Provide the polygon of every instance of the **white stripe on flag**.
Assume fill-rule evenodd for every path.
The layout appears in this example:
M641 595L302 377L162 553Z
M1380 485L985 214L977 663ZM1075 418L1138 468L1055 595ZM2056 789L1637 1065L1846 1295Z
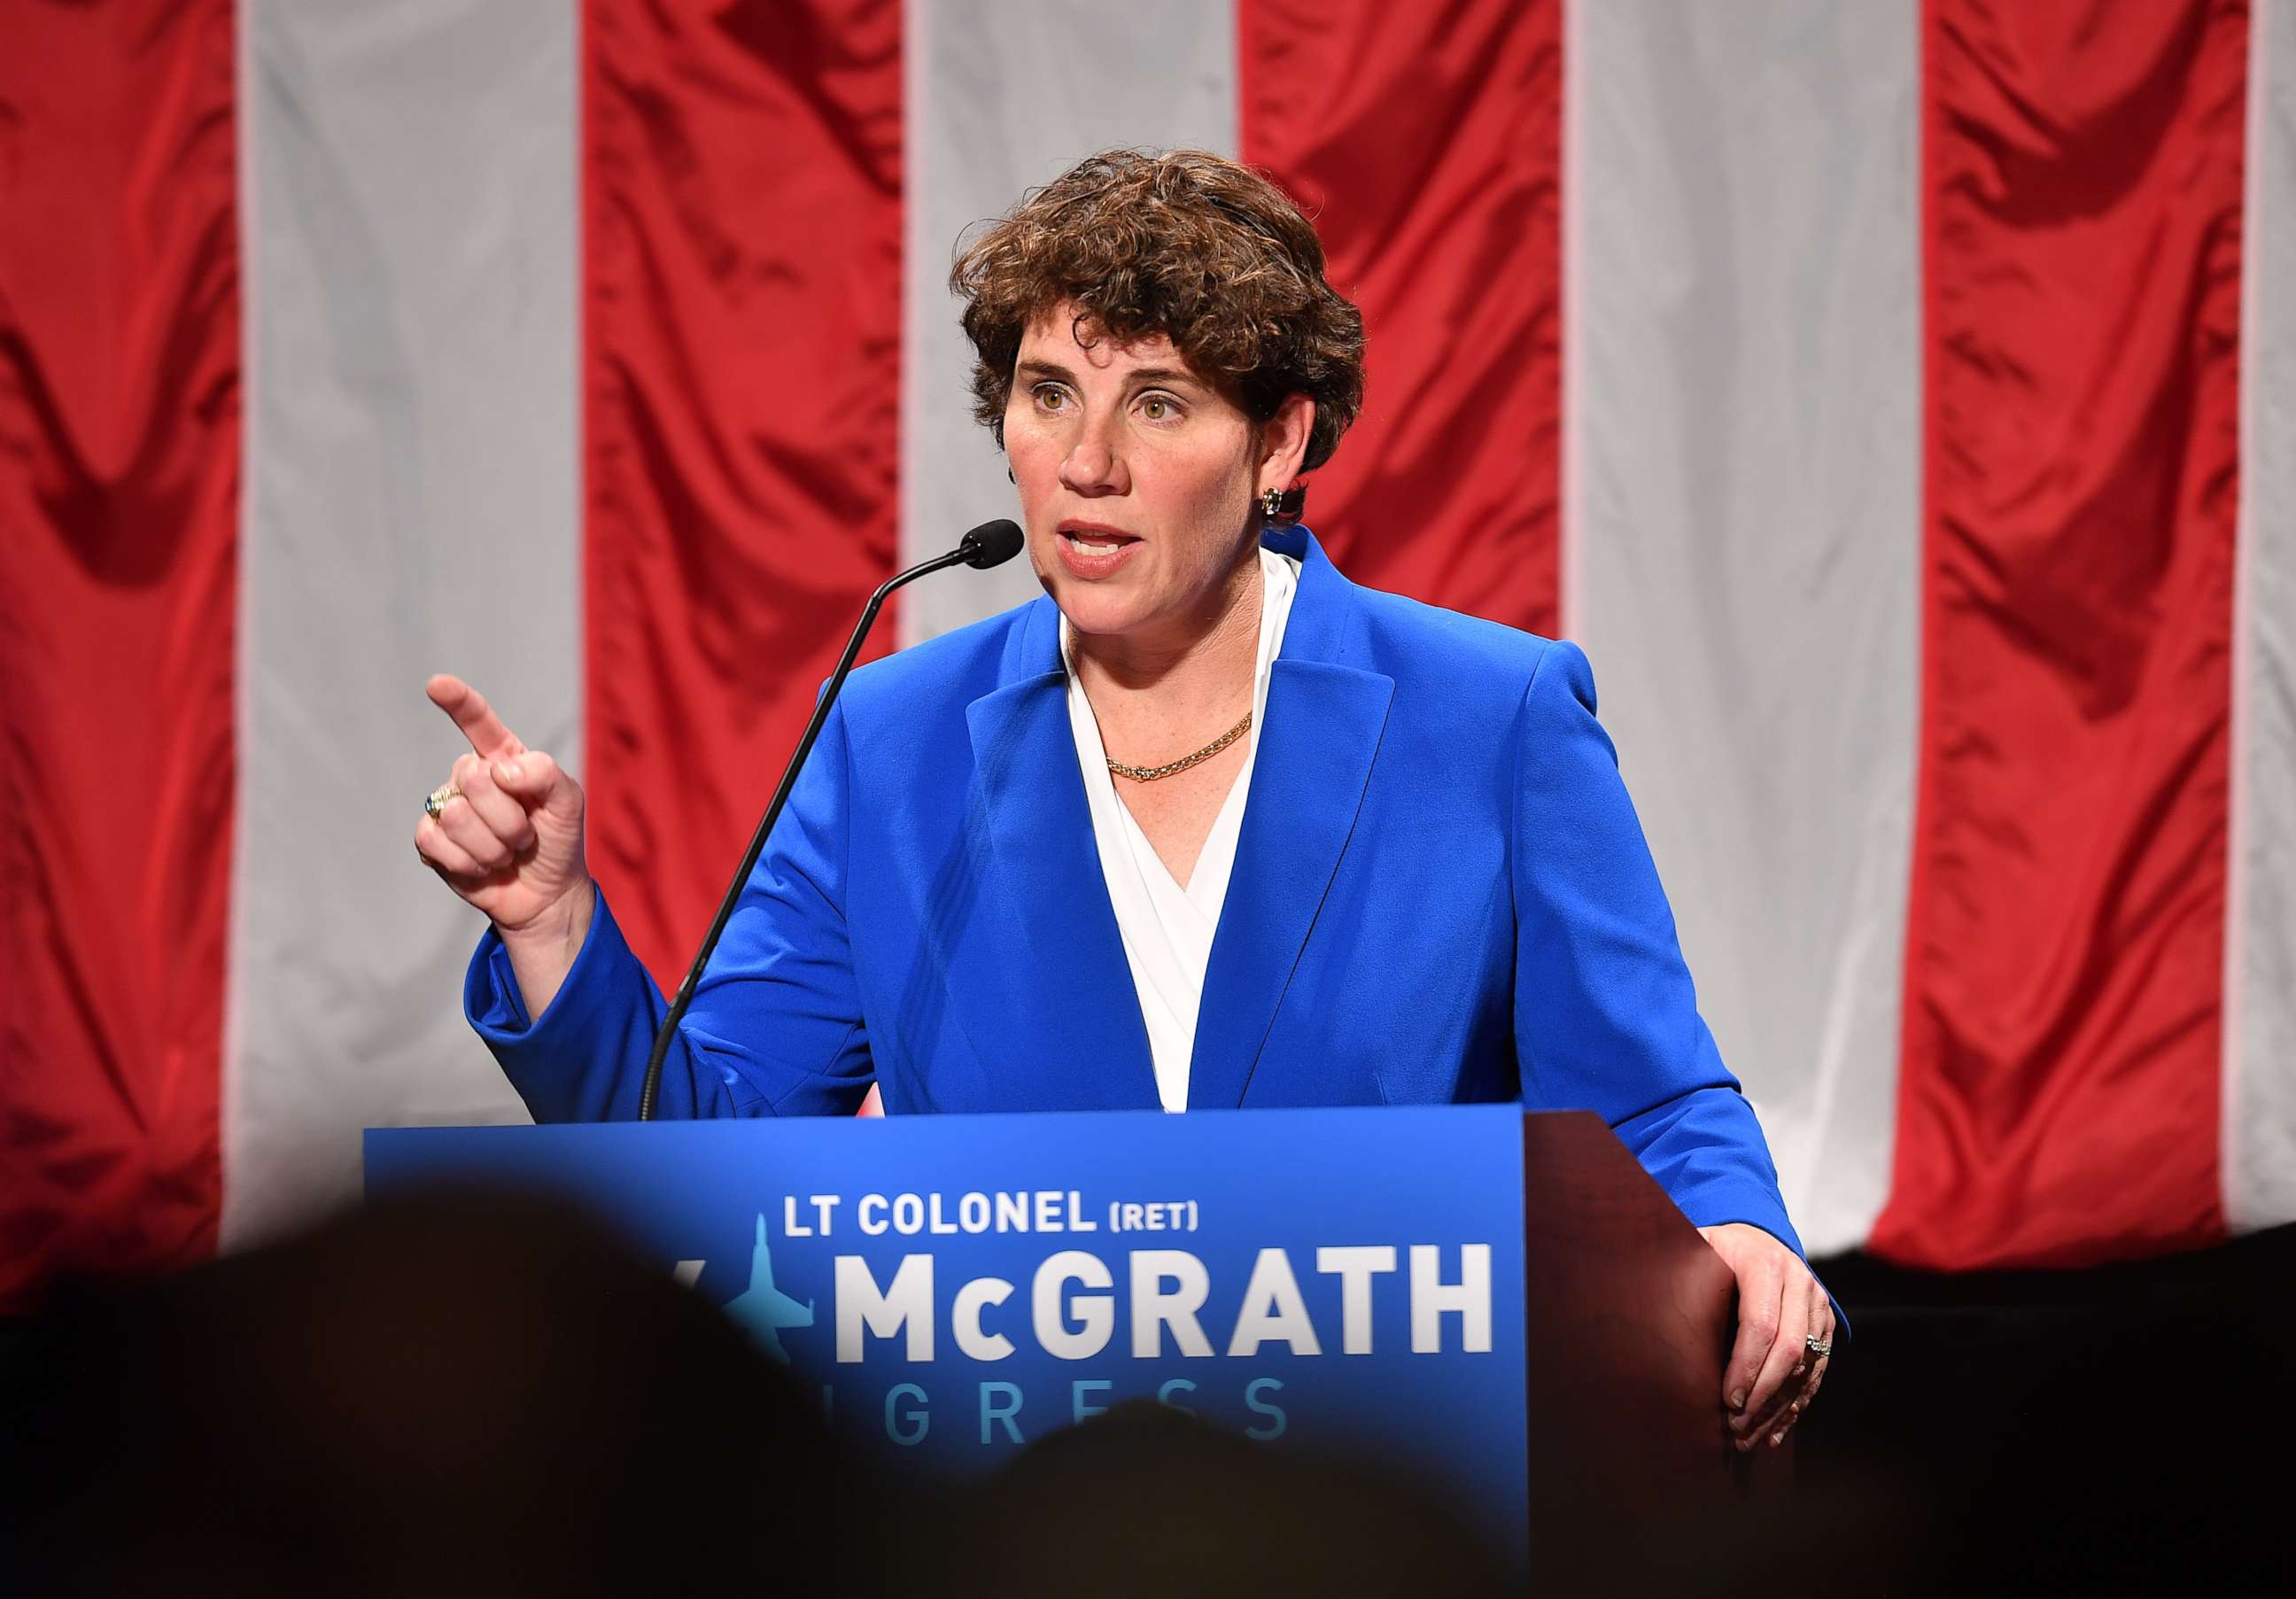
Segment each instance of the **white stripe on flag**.
M243 111L249 441L242 543L240 797L224 1129L226 1243L242 1242L357 1191L362 1127L406 1121L485 1122L524 1115L453 1001L480 922L416 862L411 839L421 797L465 744L422 693L429 673L450 669L481 685L527 742L578 763L577 9L574 1L504 6L426 0L251 0L242 46L252 64Z
M2284 0L2260 0L2251 12L2243 260L2242 476L2234 621L2231 898L2226 943L2225 1060L2221 1091L2223 1201L2227 1226L2237 1232L2296 1221L2296 12Z
M1568 551L1572 632L1588 646L1610 727L1670 896L1705 1015L1765 1119L1793 1216L1813 1250L1858 1245L1886 1198L1892 1137L1917 706L1920 571L1916 5L1915 2L1814 9L1799 0L1754 0L1710 12L1666 0L1603 0L1573 6L1565 29L1574 107L1564 275L1570 290Z
M1086 154L1111 146L1199 147L1233 155L1237 144L1236 21L1233 0L1184 0L1148 9L1077 5L1058 0L908 0L906 14L906 219L900 560L912 563L947 549L969 526L1016 511L1002 456L970 412L971 352L945 282L961 234L974 223L997 217ZM1025 557L988 574L954 570L903 592L899 614L903 643L930 638L1041 593Z

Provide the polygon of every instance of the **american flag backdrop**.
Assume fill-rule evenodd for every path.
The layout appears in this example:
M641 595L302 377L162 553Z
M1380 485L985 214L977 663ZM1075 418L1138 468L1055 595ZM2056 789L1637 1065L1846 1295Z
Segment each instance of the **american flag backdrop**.
M170 1266L265 1234L357 1192L360 1128L522 1116L457 1006L476 919L414 860L415 808L459 747L421 686L435 669L464 675L588 786L591 860L633 945L666 981L680 969L861 601L882 577L1013 505L998 455L972 419L947 267L963 230L1104 145L1204 146L1263 167L1309 208L1370 332L1365 412L1310 492L1308 520L1352 578L1584 643L1721 1051L1758 1104L1808 1241L1923 1266L2074 1265L2185 1248L2296 1218L2296 6L2286 0L0 0L0 1303L23 1303L58 1268ZM1021 562L906 591L881 652L1029 598Z

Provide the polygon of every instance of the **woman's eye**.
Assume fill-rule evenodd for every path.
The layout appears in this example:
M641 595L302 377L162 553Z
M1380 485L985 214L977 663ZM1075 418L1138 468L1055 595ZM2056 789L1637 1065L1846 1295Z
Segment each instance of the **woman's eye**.
M1150 421L1164 421L1177 414L1177 407L1170 399L1163 396L1151 395L1142 400L1142 412Z
M1066 396L1060 390L1049 385L1037 388L1034 392L1035 398L1040 408L1049 411L1058 411L1064 408Z

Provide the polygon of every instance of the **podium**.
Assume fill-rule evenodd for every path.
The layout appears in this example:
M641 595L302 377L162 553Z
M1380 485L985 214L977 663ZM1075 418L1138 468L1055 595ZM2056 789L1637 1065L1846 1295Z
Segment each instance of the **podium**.
M1185 1408L1275 1449L1346 1450L1443 1480L1506 1545L1536 1551L1542 1572L1734 1513L1783 1477L1782 1457L1732 1448L1718 1398L1734 1317L1731 1274L1597 1117L1490 1105L1188 1113L1092 1112L847 1120L747 1120L368 1131L365 1177L371 1199L444 1184L512 1186L559 1195L601 1215L738 1322L810 1392L853 1447L901 1470L961 1474L993 1470L1044 1433L1138 1398Z

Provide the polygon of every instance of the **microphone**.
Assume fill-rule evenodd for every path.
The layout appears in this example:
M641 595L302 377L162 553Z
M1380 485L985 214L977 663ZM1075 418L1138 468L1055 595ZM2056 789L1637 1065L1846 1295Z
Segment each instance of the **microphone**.
M1002 564L1021 552L1024 543L1024 533L1017 523L1009 519L1001 519L982 524L967 532L961 540L957 554L972 568L985 570ZM886 586L888 590L936 568L939 562L931 562L899 576Z
M980 570L996 567L1018 554L1025 544L1021 528L1010 519L997 519L968 530L956 548L898 573L875 589L821 695L698 952L679 987L652 1045L643 1082L638 1119L652 1120L668 1049L692 1003L698 981L722 935L849 673L888 595L921 577L960 564Z

